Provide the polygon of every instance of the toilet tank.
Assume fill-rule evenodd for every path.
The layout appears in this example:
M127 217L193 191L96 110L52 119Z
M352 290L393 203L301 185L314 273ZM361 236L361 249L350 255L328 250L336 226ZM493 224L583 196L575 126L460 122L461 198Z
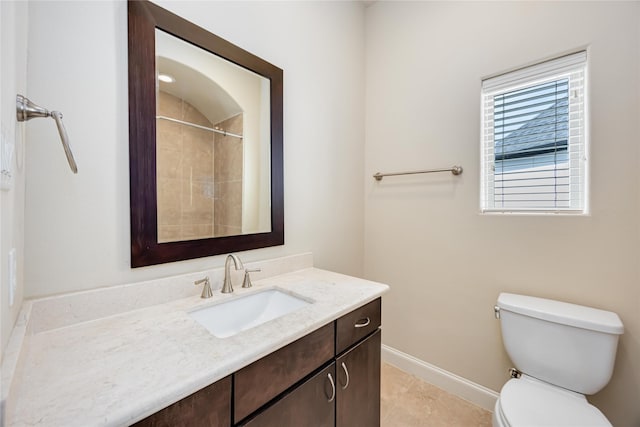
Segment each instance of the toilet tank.
M619 335L623 334L623 325L617 314L608 311L557 301L528 296L505 293L500 293L497 303L505 348L516 368L523 373L552 384L583 394L594 394L603 388L610 380L613 370Z

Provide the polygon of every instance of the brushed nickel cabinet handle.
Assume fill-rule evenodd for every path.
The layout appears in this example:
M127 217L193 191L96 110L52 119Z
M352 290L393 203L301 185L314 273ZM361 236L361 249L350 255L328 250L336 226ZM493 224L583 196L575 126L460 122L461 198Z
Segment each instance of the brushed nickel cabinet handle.
M371 318L367 317L366 318L358 320L354 326L356 328L360 328L368 326L370 323L370 319Z
M342 362L341 365L345 373L346 377L346 382L344 386L342 386L343 391L344 390L348 387L350 380L349 374L346 366L344 362Z
M335 383L330 373L328 373L328 378L330 382L332 389L332 394L330 398L329 397L328 402L332 402L335 399L336 393Z

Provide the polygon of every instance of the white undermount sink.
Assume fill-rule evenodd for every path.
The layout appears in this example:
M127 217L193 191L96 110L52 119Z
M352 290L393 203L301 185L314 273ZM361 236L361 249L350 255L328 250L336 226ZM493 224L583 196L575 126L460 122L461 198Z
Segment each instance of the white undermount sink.
M209 307L192 312L188 314L215 336L219 338L226 338L287 314L311 303L276 289L271 289L253 294L241 297Z

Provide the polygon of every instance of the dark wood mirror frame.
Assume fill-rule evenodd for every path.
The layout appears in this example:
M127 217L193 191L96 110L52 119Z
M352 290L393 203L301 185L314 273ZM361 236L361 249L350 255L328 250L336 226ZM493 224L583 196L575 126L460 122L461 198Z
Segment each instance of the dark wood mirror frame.
M129 128L130 184L131 250L131 267L139 267L284 244L283 157L283 71L275 66L148 1L128 1ZM270 152L271 200L271 232L249 234L164 243L158 243L156 167L156 142L155 31L156 27L164 31L264 77L270 80L271 136Z

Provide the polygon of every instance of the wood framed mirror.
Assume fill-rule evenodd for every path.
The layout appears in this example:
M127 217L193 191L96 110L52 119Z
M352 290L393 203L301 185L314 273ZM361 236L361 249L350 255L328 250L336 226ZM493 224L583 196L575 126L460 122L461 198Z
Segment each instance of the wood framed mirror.
M131 267L140 267L284 244L283 159L283 70L176 15L152 3L144 1L128 1L130 210L131 224Z

